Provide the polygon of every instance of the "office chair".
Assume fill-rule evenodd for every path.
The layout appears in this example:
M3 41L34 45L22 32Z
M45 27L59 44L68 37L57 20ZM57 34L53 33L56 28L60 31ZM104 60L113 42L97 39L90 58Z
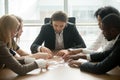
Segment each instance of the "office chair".
M76 22L76 18L74 17L69 17L68 20L68 22L75 24ZM44 20L44 24L49 23L51 18L45 18Z

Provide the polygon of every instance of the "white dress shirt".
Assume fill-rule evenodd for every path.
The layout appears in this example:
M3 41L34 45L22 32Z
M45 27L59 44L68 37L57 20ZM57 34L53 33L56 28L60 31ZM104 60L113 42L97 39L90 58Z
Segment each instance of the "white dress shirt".
M56 41L55 45L55 49L58 50L63 49L64 48L63 35L63 31L60 33L55 33L56 35L56 39L55 43Z
M57 50L64 49L63 34L63 30L61 33L56 33L55 31L55 38L56 36L55 43L55 49ZM40 51L40 48L45 45L41 45L43 46L39 46L37 49L37 51L41 52Z
M95 52L102 51L105 47L106 44L107 46L108 42L109 41L107 41L102 33L102 31L96 40L89 48L85 48L83 49L83 53L87 54Z
M108 41L104 44L103 49L101 51L93 51L93 50L83 49L83 53L86 53L87 54L87 58L88 60L91 60L91 58L90 58L90 53L94 53L94 52L102 52L109 49L114 45L117 40L120 34L116 38L110 41ZM103 37L105 37L103 36ZM105 39L105 38L104 39Z

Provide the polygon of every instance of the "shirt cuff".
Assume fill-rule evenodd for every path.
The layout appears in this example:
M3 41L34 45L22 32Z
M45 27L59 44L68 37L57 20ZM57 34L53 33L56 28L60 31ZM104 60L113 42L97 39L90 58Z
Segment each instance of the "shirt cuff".
M31 63L35 61L35 58L29 57L25 57L24 61L26 65L27 64Z
M47 62L46 60L42 59L39 59L35 60L35 61L38 66L38 67L42 68L46 68L48 63Z
M87 49L83 49L82 52L86 54L90 54L94 52L93 50L89 50L86 48Z
M86 54L87 60L91 61L91 59L90 54Z
M38 52L40 52L40 48L43 46L39 46L37 49Z

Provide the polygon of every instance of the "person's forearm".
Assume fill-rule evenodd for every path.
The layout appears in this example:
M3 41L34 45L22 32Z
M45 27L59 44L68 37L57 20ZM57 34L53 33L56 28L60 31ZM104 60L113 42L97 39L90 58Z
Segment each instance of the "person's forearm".
M68 50L70 55L74 55L79 53L82 52L82 48L78 49L71 49L73 50L70 49Z
M76 60L81 59L79 58L86 59L87 58L85 54L79 53L81 54L73 55L72 55L68 58Z
M26 56L30 54L26 52L21 49L20 49L16 51L20 56Z

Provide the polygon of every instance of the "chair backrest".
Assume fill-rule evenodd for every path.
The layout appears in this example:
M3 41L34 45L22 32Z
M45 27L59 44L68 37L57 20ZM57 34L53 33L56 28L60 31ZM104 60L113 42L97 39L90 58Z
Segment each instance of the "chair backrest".
M76 22L76 18L74 17L69 17L68 20L68 22L75 24ZM44 20L44 24L49 23L51 19L52 18L45 18Z

